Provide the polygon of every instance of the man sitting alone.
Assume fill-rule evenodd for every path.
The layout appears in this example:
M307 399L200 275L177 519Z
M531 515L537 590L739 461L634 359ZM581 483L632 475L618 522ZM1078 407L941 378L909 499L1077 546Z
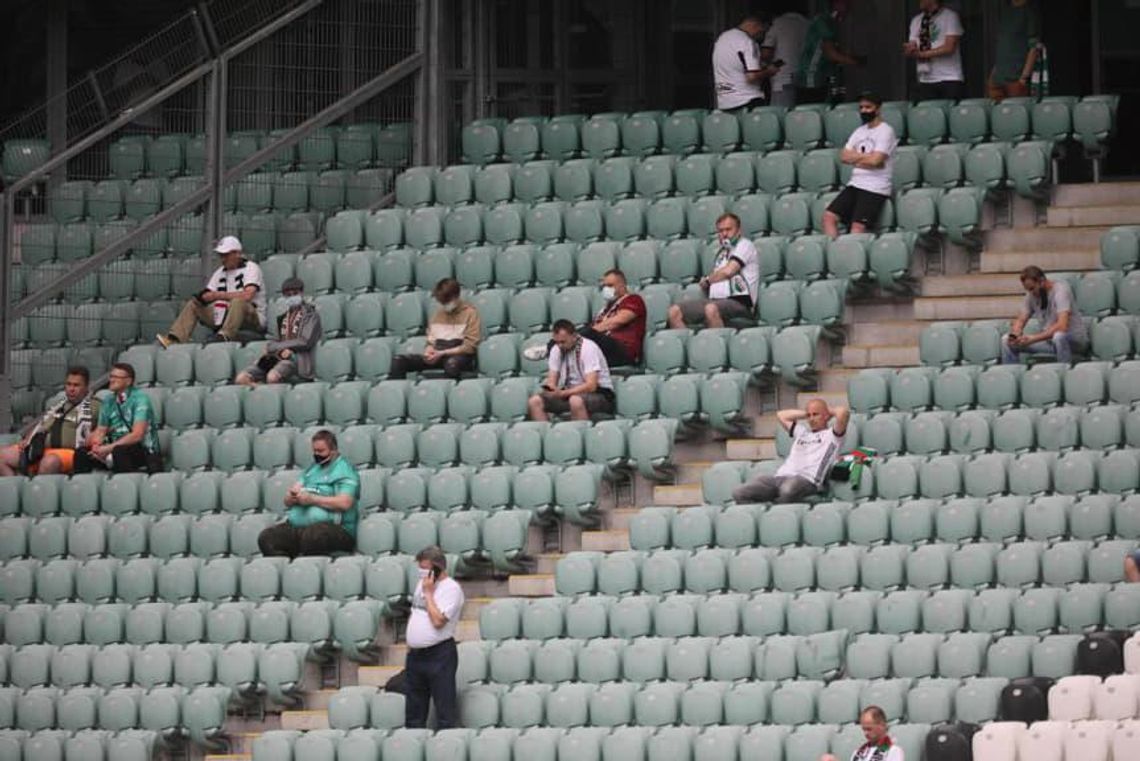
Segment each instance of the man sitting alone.
M555 322L553 326L554 345L548 358L548 373L541 392L528 399L529 419L539 421L548 421L548 414L562 414L568 412L573 420L589 420L595 413L612 413L614 409L614 395L613 386L605 356L595 342L578 335L572 322L564 319Z
M832 411L823 399L814 399L808 403L806 411L797 409L780 410L777 414L778 421L793 438L791 451L774 475L761 475L733 490L733 498L738 503L772 502L795 503L823 490L827 478L838 457L843 439L846 434L850 413L847 407L837 407ZM836 420L834 428L827 428L832 417Z

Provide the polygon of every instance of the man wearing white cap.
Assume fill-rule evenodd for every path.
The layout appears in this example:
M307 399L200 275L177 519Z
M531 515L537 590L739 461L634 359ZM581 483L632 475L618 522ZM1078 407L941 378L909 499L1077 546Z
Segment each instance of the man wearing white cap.
M218 342L235 340L240 329L265 333L266 315L266 299L261 268L254 262L244 259L240 239L227 235L220 240L214 250L220 256L222 266L215 271L203 290L186 301L181 312L166 334L158 334L157 339L163 347L188 341L196 325L200 323L215 331L207 342Z

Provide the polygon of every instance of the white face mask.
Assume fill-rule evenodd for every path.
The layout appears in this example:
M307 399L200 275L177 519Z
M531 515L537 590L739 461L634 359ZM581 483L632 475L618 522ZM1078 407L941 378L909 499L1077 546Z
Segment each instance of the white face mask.
M458 299L448 302L441 305L443 310L449 313L452 313L458 309L459 305Z
M611 286L604 286L601 290L602 297L608 302L613 301L616 297L616 289Z
M431 569L419 568L417 570L420 579L424 579L428 577L431 573Z
M284 309L288 310L298 308L303 304L303 297L300 295L291 295L281 299Z

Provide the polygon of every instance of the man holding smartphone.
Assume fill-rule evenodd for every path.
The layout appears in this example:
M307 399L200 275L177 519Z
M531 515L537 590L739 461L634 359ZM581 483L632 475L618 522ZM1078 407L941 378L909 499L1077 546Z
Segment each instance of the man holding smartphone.
M420 578L413 595L411 612L404 637L408 648L405 666L405 728L425 728L430 700L435 705L438 730L454 728L458 722L456 678L458 659L455 631L465 600L461 586L447 574L447 558L439 546L432 545L421 550L415 557Z
M548 373L540 392L530 397L528 401L529 420L546 421L549 414L569 414L572 420L589 420L595 413L613 413L615 406L614 388L606 357L597 343L578 334L574 324L568 320L560 319L552 326L552 346L548 359Z
M1054 353L1057 362L1070 363L1074 353L1085 353L1089 345L1088 330L1080 312L1075 307L1075 300L1071 287L1063 280L1050 280L1039 267L1029 265L1021 271L1020 280L1026 295L1020 311L1002 342L1002 364L1017 364L1022 353ZM1032 319L1037 323L1038 331L1027 334L1024 329Z

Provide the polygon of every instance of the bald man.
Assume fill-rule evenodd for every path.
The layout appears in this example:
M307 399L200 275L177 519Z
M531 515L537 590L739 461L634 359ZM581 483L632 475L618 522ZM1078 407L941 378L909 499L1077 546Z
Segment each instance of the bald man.
M733 498L738 503L774 502L787 503L799 502L823 489L830 470L838 458L843 438L846 434L850 413L846 407L829 408L825 401L817 398L808 403L806 410L792 409L778 411L777 416L780 423L793 439L791 451L774 475L761 475L733 490ZM835 422L834 428L827 425L833 418Z
M851 761L904 761L904 753L901 747L895 744L889 736L887 718L882 708L872 705L865 708L860 714L859 720L866 742L852 754ZM833 754L824 754L819 761L840 761Z

